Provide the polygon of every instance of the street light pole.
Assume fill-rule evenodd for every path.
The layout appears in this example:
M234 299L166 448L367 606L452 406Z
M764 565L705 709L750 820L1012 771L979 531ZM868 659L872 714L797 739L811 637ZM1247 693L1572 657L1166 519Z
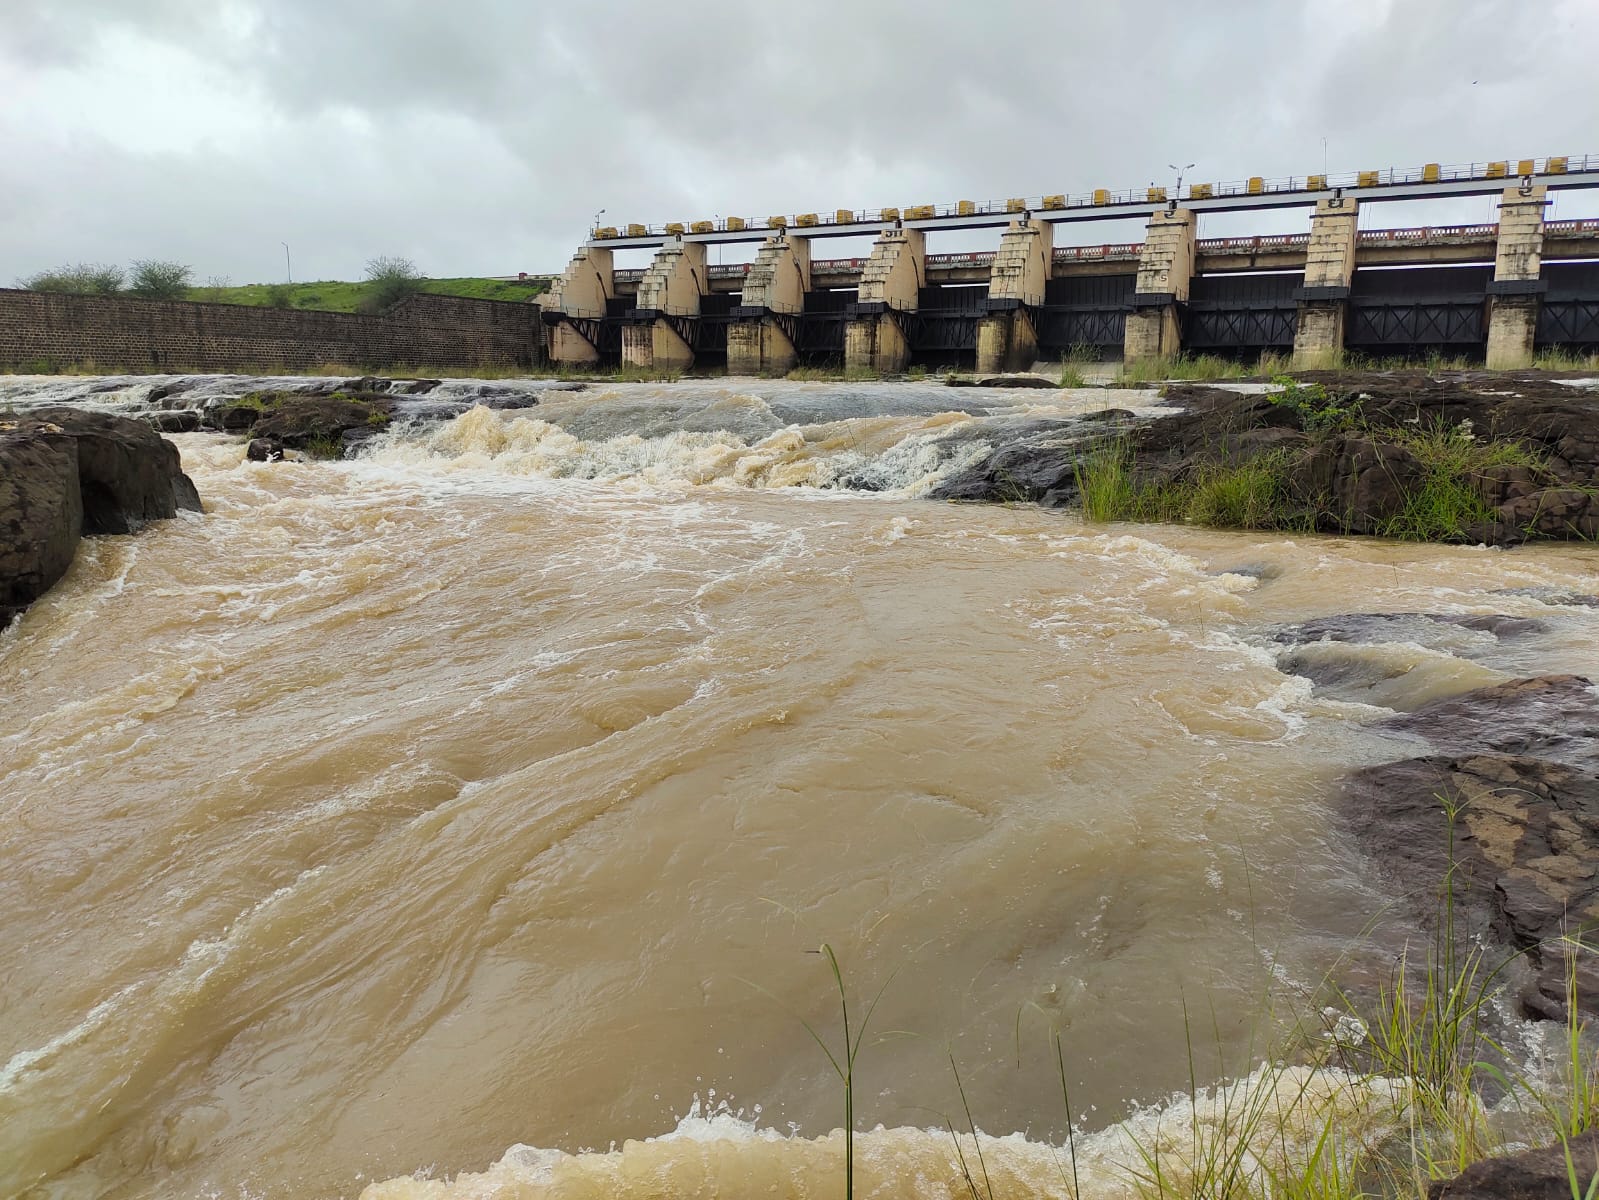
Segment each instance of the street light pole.
M1176 172L1175 198L1180 199L1183 173L1195 166L1197 164L1191 162L1180 167L1175 164L1168 164L1170 169Z
M288 243L285 241L281 243L285 251L285 258L287 282L292 283L292 264L290 256L290 248Z

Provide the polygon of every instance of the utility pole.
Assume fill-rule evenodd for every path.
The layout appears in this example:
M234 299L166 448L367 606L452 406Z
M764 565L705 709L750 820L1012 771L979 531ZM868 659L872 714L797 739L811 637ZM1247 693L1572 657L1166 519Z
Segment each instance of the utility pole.
M285 251L286 274L287 282L292 283L292 264L290 256L290 248L288 243L285 241L281 243Z

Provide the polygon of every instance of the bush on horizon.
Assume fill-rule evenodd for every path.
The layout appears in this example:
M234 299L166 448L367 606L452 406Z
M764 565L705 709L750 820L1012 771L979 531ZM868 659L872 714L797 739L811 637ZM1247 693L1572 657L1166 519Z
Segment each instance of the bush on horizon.
M41 272L17 280L21 289L44 293L87 295L112 295L121 290L125 278L122 268L109 264L79 263Z
M367 261L365 275L369 289L358 306L360 312L379 313L420 290L423 280L412 261L399 256L379 256Z
M140 260L133 261L129 291L133 294L144 298L170 300L185 298L191 285L192 267L169 260Z

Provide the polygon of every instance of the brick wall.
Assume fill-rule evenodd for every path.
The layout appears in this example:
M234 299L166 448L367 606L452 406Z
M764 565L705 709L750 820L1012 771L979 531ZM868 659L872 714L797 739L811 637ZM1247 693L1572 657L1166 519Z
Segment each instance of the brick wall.
M328 363L371 368L434 368L532 365L540 312L535 304L416 294L378 316L118 297L55 295L0 288L0 369L49 369L90 363L107 370L257 372L308 370Z

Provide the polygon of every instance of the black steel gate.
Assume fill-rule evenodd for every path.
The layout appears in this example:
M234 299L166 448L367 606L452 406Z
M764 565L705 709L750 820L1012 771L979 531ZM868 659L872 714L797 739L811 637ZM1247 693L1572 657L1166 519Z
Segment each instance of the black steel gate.
M917 311L896 314L916 360L929 363L958 363L975 358L978 320L984 315L988 290L987 283L976 285L933 285L920 289Z
M1487 266L1356 269L1351 292L1345 341L1347 347L1366 352L1411 355L1437 351L1471 351L1479 354L1485 344L1486 291L1493 269Z
M738 293L711 293L700 298L700 313L694 325L693 347L696 365L707 366L723 365L726 361L728 328L733 321L732 309L737 306L741 298Z
M1046 284L1044 304L1033 311L1040 351L1064 356L1071 353L1120 354L1124 344L1126 318L1136 286L1136 274L1070 277L1050 281Z
M847 320L846 306L857 302L858 289L809 291L804 296L804 308L798 323L796 348L801 362L810 365L842 362L845 348L844 328Z
M1599 262L1546 263L1542 266L1542 278L1548 287L1542 299L1535 335L1537 346L1589 352L1599 350Z
M1296 330L1298 305L1293 292L1303 283L1301 272L1283 273L1198 275L1192 278L1184 318L1183 347L1190 350L1245 356L1292 347Z

